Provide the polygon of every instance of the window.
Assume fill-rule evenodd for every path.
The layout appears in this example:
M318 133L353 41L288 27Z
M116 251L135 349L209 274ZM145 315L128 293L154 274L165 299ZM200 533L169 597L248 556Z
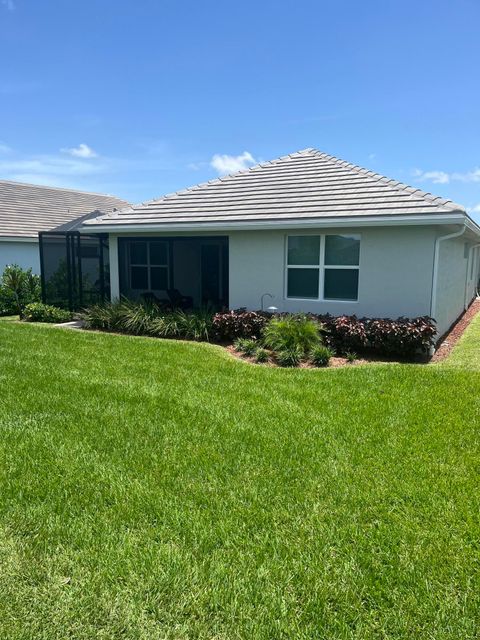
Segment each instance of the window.
M131 290L164 290L168 288L169 273L168 254L168 244L164 241L134 241L129 243L130 283Z
M287 241L287 297L306 299L356 301L358 297L360 239L359 235L327 235L323 236L303 235L301 236L288 236Z

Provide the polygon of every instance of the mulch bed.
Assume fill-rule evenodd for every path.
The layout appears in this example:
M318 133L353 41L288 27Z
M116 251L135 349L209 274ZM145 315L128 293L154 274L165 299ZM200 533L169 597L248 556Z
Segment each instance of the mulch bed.
M442 338L440 343L435 353L430 361L435 362L441 361L447 357L472 320L480 310L480 298L477 298L459 319Z
M472 320L480 310L480 298L477 298L450 329L442 338L434 354L430 359L427 357L419 357L417 363L427 364L441 361L447 357ZM352 366L376 362L378 364L392 362L402 362L398 359L372 355L366 356L361 354L354 362L349 362L346 358L340 357L332 357L327 368L335 368L347 366ZM258 364L253 357L248 357L237 352L232 345L225 345L226 350L235 357L244 361L254 364ZM318 368L308 363L301 363L298 368ZM262 364L265 366L277 367L278 365L270 361Z
M398 360L390 360L378 357L368 358L359 354L357 358L351 363L347 358L336 356L332 357L327 367L318 367L308 362L301 362L298 367L292 367L296 369L316 369L337 368L347 366L355 366L375 362L379 363L392 362L398 362ZM282 368L278 364L271 360L264 363L257 363L254 357L250 357L236 351L233 345L223 345L226 350L234 357L245 362L259 366L264 366L278 368Z

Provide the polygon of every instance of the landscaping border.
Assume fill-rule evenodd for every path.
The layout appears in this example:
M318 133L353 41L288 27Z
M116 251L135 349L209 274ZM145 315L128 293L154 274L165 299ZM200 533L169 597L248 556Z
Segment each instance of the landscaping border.
M430 360L431 363L442 361L450 354L455 345L461 337L466 329L480 310L480 298L476 298L462 315L441 338L438 344L439 345L434 354Z

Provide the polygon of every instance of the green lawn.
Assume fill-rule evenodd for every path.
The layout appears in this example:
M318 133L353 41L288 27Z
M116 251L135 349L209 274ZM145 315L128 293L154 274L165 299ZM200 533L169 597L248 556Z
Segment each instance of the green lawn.
M97 334L0 321L0 636L1 640L182 639L367 639L462 640L478 638L480 618L479 428L480 424L480 321L478 317L447 363L436 365L370 365L331 370L285 370L253 366L236 360L213 346Z

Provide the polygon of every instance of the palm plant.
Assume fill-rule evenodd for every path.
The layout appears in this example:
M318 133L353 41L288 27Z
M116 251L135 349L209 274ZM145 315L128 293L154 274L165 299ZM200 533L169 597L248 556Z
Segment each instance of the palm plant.
M270 320L263 332L263 340L266 346L277 352L292 350L292 349L300 351L303 357L315 346L321 343L321 333L323 329L322 325L318 321L303 315L289 315L291 316L275 317Z

